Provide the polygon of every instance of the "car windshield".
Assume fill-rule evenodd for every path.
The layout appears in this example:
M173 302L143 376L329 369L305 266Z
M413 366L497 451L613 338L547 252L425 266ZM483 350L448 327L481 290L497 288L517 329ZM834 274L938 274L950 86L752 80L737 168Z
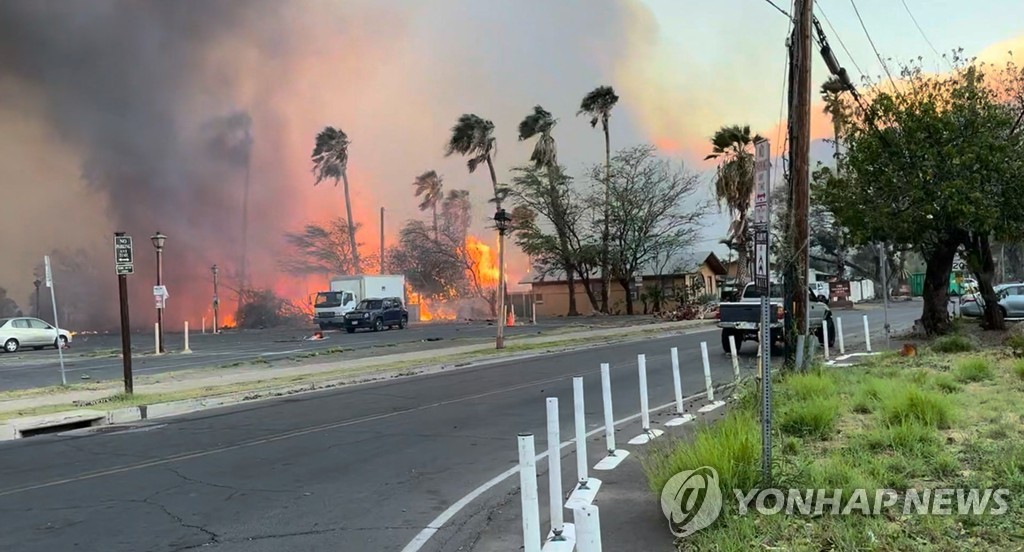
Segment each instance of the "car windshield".
M341 306L342 296L342 292L321 292L316 295L315 308L329 308Z
M378 310L382 308L382 300L376 299L378 300L365 300L360 302L357 309L362 310Z

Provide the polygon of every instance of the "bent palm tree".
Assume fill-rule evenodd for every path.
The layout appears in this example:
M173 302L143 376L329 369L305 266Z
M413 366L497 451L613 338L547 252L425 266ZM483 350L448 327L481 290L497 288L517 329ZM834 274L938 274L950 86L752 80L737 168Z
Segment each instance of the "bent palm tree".
M349 231L349 239L353 265L356 273L362 272L356 238L356 227L353 219L349 183L347 177L348 148L350 143L346 134L339 128L327 126L317 135L314 149L311 156L313 164L313 172L316 178L315 185L329 178L333 178L336 186L340 178L343 183L346 212Z
M437 242L439 238L438 221L438 213L437 208L439 203L443 197L443 177L439 176L433 169L425 172L417 177L413 184L416 188L415 195L417 197L424 196L419 205L420 211L432 210L434 238Z
M730 225L728 236L734 243L738 253L737 284L741 286L745 283L745 270L749 251L748 234L748 213L755 185L754 176L754 158L749 148L754 143L764 139L759 135L751 136L749 126L732 125L720 128L711 139L712 151L705 159L720 159L715 179L715 194L720 206L724 203L733 219Z
M833 76L820 86L820 93L822 98L825 103L823 110L824 113L830 116L833 124L834 140L834 158L836 162L836 171L838 175L841 171L841 167L839 138L844 120L844 113L843 104L840 96L845 87L839 78Z
M611 277L609 266L609 190L611 177L610 170L611 164L609 122L611 111L619 99L611 86L599 86L584 96L577 115L585 114L591 117L590 123L593 128L600 122L603 130L605 141L605 193L603 215L603 225L601 243L601 276L602 282L601 305L601 312L609 313L609 292Z
M493 135L495 125L490 120L486 120L474 114L463 114L451 129L451 137L445 149L445 157L451 156L456 153L468 157L467 166L470 173L474 172L481 163L485 163L489 170L494 196L493 200L499 209L506 193L499 188L493 163L493 157L496 151L496 140Z

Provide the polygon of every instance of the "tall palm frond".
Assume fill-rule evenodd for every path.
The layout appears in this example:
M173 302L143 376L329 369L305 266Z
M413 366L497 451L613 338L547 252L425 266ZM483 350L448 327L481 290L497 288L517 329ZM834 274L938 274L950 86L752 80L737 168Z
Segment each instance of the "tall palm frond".
M556 143L551 133L557 121L551 114L539 105L533 107L533 112L525 117L518 126L520 142L538 135L538 139L529 159L539 168L558 168Z
M435 170L429 170L416 177L412 185L416 187L415 194L416 197L423 196L418 208L422 211L425 211L434 207L443 198L443 177L439 176Z
M593 128L600 122L603 128L607 130L609 117L612 109L616 104L619 99L612 87L608 86L600 86L585 95L582 101L577 115L585 114L590 116L590 123Z
M349 140L345 132L335 127L327 126L316 137L315 146L311 156L313 164L313 172L316 178L314 186L326 179L333 179L336 186L344 171L347 169Z
M474 114L463 114L451 129L452 135L445 149L445 157L450 156L456 153L468 157L467 165L470 173L475 172L476 168L490 157L496 146L496 141L493 135L494 125L492 121L484 119Z

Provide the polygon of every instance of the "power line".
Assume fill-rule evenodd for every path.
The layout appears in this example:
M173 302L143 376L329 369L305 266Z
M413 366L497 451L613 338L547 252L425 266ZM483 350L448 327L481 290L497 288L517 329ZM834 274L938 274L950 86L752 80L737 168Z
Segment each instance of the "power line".
M852 55L839 34L831 23L829 19L819 3L815 1L816 7L823 17L836 38L854 66L863 79L866 75L864 72L856 62Z
M935 55L946 61L950 68L953 69L952 63L944 56L939 53L926 34L916 19L905 0L901 0L903 6L919 32Z
M882 66L894 89L896 88L896 84L885 62L881 56L870 35L856 5L855 0L850 0L856 15L875 54Z
M792 21L792 19L791 15L780 7L772 0L764 0L768 3L778 11L784 15Z

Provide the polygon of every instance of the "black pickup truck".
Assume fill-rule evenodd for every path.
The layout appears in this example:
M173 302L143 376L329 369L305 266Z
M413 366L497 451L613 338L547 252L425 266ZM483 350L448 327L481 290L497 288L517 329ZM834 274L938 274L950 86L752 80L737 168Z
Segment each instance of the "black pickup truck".
M744 341L758 341L758 328L761 316L760 307L761 295L752 283L746 285L738 302L723 303L719 305L719 326L722 330L721 339L723 349L726 353L730 352L729 336L735 337L737 349L741 347ZM824 337L822 330L823 323L828 325L829 346L834 345L836 335L831 311L827 303L818 301L812 290L808 289L809 299L810 330L823 343ZM773 283L770 287L771 339L774 344L784 340L783 304L783 290L780 284Z
M354 333L358 328L371 329L375 331L380 331L386 327L390 328L396 326L400 329L404 329L408 325L409 315L400 298L394 297L387 298L375 298L362 300L353 311L346 313L344 327L348 333Z

